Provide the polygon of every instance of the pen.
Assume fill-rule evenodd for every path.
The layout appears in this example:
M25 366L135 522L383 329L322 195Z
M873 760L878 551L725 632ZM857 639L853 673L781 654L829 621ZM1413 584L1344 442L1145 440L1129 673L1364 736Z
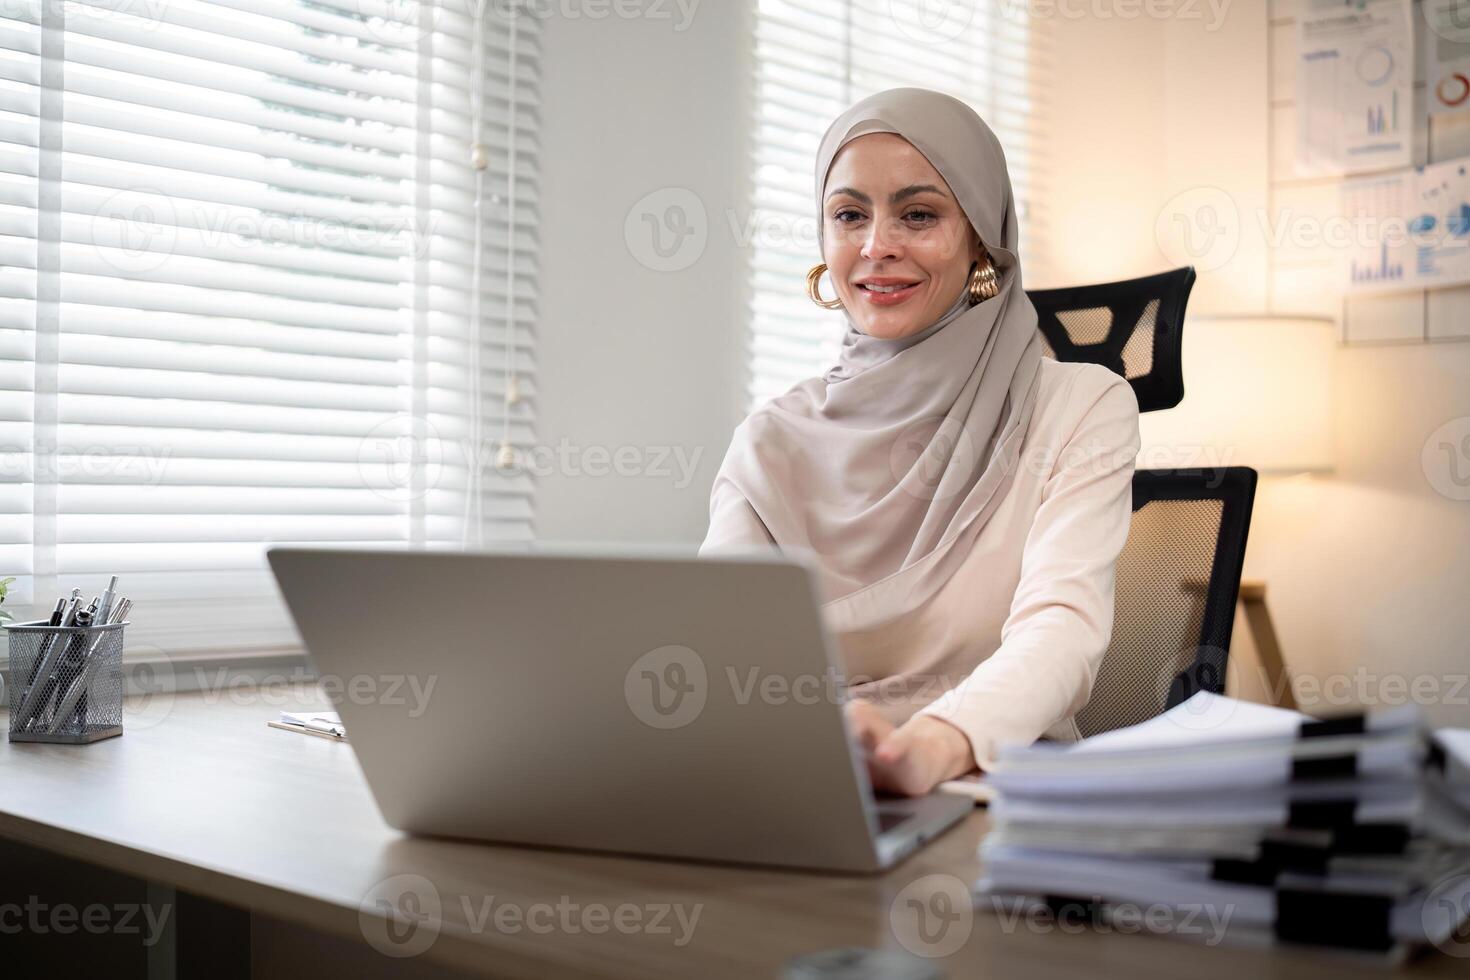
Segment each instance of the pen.
M24 730L28 729L34 720L39 705L52 694L58 682L55 670L61 655L67 645L64 633L50 633L43 645L43 653L37 658L40 662L35 674L35 680L27 692L12 727ZM59 626L67 627L79 603L80 589L75 589L66 604Z
M22 690L28 690L35 681L41 662L54 639L56 634L48 634L44 639L32 664L30 673ZM46 624L51 627L59 626L66 607L66 597L59 598Z
M53 711L80 676L83 663L83 649L87 641L86 634L74 633L68 635L61 655L45 693L32 721L32 729L53 730L64 715L58 711ZM92 609L88 607L77 611L74 618L74 627L85 628L91 625Z
M91 677L90 671L85 679L80 698L73 713L72 721L80 729L85 729L87 722L88 693ZM114 606L110 607L109 615L104 622L109 626L123 621L132 606L132 601L124 597ZM88 650L86 655L89 661L107 634L100 634Z
M115 574L110 580L108 585L102 594L97 613L97 621L103 623L109 622L109 616L114 600L118 578Z
M79 674L59 701L49 729L54 735L69 716L74 716L92 681L100 658L93 655L107 633L100 633L92 642L81 659ZM122 622L132 607L132 601L124 597L118 602L111 615L113 624Z
M324 719L316 718L311 718L303 721L303 727L316 731L327 733L336 736L341 737L344 733L342 726Z

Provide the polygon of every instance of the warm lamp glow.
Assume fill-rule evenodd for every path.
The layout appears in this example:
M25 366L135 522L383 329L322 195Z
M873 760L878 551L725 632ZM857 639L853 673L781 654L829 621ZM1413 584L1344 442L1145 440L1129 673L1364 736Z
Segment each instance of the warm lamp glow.
M1184 401L1175 408L1141 415L1142 447L1139 468L1178 468L1240 465L1275 475L1332 470L1332 360L1336 348L1333 322L1328 319L1280 316L1189 316L1183 330Z

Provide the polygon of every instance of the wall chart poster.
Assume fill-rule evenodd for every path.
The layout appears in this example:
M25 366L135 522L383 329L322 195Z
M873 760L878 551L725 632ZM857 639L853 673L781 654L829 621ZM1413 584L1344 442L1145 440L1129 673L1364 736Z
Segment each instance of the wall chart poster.
M1470 0L1424 0L1422 7L1428 29L1425 33L1425 55L1427 107L1430 114L1470 111Z
M1343 183L1341 191L1342 211L1350 237L1345 268L1349 293L1433 288L1470 282L1470 157Z
M1296 98L1298 123L1296 169L1301 176L1335 175L1406 166L1412 164L1413 98L1413 9L1411 0L1306 0L1298 20Z

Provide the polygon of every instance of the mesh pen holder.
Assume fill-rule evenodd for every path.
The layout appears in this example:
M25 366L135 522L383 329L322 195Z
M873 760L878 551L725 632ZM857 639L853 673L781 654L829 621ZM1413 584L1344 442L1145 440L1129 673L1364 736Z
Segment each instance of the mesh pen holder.
M9 740L80 745L122 734L122 705L124 689L122 670L124 622L83 627L52 627L46 621L5 626L9 637Z

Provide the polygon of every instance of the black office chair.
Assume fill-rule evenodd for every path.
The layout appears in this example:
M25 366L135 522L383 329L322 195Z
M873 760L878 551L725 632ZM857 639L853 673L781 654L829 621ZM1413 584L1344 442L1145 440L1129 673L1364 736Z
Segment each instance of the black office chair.
M1133 522L1117 567L1114 628L1088 703L1075 718L1084 737L1143 721L1203 690L1223 694L1230 642L1257 476L1246 466L1187 470L1138 470L1133 480ZM1029 292L1050 354L1060 360L1099 363L1128 379L1144 412L1172 408L1184 398L1180 339L1188 296L1196 277L1193 268L1187 267L1157 275L1119 282Z

